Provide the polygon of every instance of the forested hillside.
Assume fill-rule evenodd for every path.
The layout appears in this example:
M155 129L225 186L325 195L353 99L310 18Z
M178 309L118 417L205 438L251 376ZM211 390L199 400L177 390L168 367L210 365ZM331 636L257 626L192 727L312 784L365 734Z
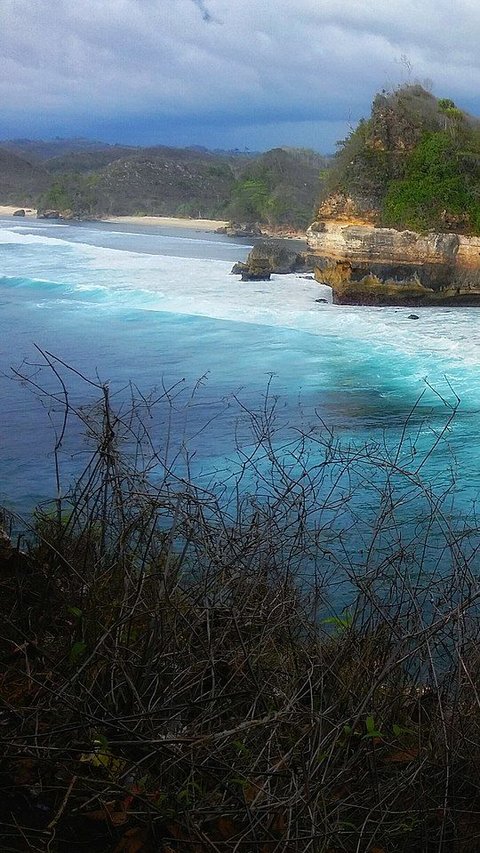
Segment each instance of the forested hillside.
M34 204L39 195L47 189L51 182L51 178L47 171L40 165L35 164L7 149L0 148L0 202L16 204L20 203L29 206Z
M276 148L244 164L233 188L232 199L227 208L229 218L242 220L256 220L270 224L290 222L304 226L308 225L311 219L312 201L314 206L330 162L329 158L323 157L314 152L303 149Z
M161 146L144 148L105 144L80 140L58 140L49 142L21 140L0 144L6 158L17 158L20 163L27 163L38 178L29 195L21 182L15 182L15 170L5 168L5 174L13 175L9 194L0 196L0 200L21 204L37 203L41 209L71 210L78 217L100 217L104 215L148 214L219 218L241 222L253 222L304 227L311 221L329 159L309 150L280 148L259 155L236 152L211 152L201 148L178 149ZM0 159L0 183L3 172Z

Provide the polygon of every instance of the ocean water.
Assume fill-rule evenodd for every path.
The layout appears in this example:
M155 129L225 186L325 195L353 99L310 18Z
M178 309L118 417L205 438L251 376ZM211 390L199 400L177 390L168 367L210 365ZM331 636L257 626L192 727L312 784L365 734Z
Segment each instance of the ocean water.
M53 423L59 425L61 407L33 394L31 384L18 381L18 374L32 376L37 384L58 392L59 386L38 350L49 351L83 375L109 383L114 401L127 399L129 381L143 392L174 387L174 439L189 446L191 472L201 483L223 482L239 466L238 444L245 455L254 441L247 414L275 404L273 445L288 459L288 450L301 434L309 433L308 464L314 468L325 455L325 444L338 443L336 465L340 455L378 458L378 467L365 464L363 476L356 468L357 508L363 504L358 482L364 477L364 495L374 495L385 471L385 458L412 475L406 482L421 480L434 495L445 495L441 506L453 527L475 529L474 513L480 490L480 316L477 309L416 309L419 320L409 320L410 309L349 307L317 303L318 298L330 299L329 289L298 275L272 276L271 282L243 283L229 273L234 262L246 258L247 244L206 232L101 224L70 224L0 218L0 368L1 406L0 502L16 512L29 513L37 502L55 496ZM86 452L78 428L73 422L62 449L62 475L66 482L81 466ZM65 371L73 404L84 405L95 396L94 389L69 370ZM165 440L165 420L151 423L159 443ZM421 511L407 490L404 501L414 516ZM347 473L335 480L345 489Z

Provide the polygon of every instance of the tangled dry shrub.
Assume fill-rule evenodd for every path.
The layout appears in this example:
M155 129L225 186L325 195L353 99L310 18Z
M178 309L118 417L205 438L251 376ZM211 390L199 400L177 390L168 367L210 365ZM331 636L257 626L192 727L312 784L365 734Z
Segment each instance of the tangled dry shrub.
M399 468L399 459L342 449L329 436L321 461L313 465L306 436L280 453L272 438L271 409L251 417L253 444L242 465L242 477L254 471L257 492L242 496L239 483L222 497L176 476L172 465L152 447L139 408L115 415L104 387L100 409L79 411L95 443L89 463L68 496L39 511L29 537L18 547L5 537L0 544L1 851L86 851L117 853L192 851L291 851L323 853L473 851L480 849L478 591L474 551L464 552L465 539L453 535L433 494L422 486L418 472ZM375 522L345 497L345 470L351 492L367 471L377 471ZM403 511L414 493L431 510L422 523ZM355 561L345 552L346 533L355 534L364 546Z

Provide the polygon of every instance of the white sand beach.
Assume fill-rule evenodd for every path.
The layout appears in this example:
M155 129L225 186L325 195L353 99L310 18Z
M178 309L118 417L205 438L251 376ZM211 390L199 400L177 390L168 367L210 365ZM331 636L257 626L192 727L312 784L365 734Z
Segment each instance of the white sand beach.
M136 215L126 216L118 216L102 217L101 221L122 224L130 224L160 226L185 228L206 231L215 231L230 224L225 220L218 220L191 218L170 217L166 216ZM262 225L262 232L264 237L272 237L282 239L305 239L305 231L283 226L271 227L266 225Z
M226 226L229 222L222 220L196 219L161 216L130 216L120 216L102 217L102 221L123 224L139 224L198 229L205 231L214 231L219 228Z
M13 216L14 212L20 209L25 209L25 215L29 217L36 217L37 213L37 210L33 208L26 208L19 205L0 205L0 216Z
M120 216L104 216L98 221L129 225L141 225L190 229L201 231L213 232L230 224L227 220L220 220L147 215L124 215ZM305 232L290 228L274 227L265 226L262 226L263 236L287 239L305 239ZM24 208L20 205L0 205L0 216L12 216L17 209L24 209L26 217L33 218L37 217L37 210L33 208Z

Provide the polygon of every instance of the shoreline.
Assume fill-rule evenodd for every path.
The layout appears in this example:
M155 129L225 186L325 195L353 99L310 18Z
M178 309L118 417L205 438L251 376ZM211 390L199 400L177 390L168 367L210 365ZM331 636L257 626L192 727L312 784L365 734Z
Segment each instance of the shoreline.
M148 215L123 215L121 216L109 216L102 217L95 221L117 224L140 224L197 230L213 232L230 226L230 222L226 220L219 220ZM262 233L255 236L255 240L269 239L306 241L306 231L295 231L290 228L272 228L262 225ZM239 232L237 236L251 239L251 235Z
M103 216L89 220L77 220L82 221L102 222L123 225L143 225L155 227L181 228L207 232L215 232L230 225L229 220L221 220L201 218L186 218L170 216L148 215L121 215L119 216ZM291 228L270 228L262 225L262 233L255 237L255 239L302 240L306 239L305 231L296 231ZM0 217L5 216L11 217L19 209L25 210L25 217L17 218L37 218L37 209L24 207L20 205L0 205ZM239 232L238 236L243 236ZM245 237L250 236L245 233Z
M123 216L115 216L101 217L98 221L119 224L141 224L157 226L164 226L176 228L190 228L205 231L214 231L219 228L227 226L228 222L224 220L198 219L163 216L146 215L146 216L125 215Z
M0 216L12 216L18 210L25 210L25 217L17 217L20 218L36 218L37 214L37 210L35 208L25 207L21 205L0 205Z

